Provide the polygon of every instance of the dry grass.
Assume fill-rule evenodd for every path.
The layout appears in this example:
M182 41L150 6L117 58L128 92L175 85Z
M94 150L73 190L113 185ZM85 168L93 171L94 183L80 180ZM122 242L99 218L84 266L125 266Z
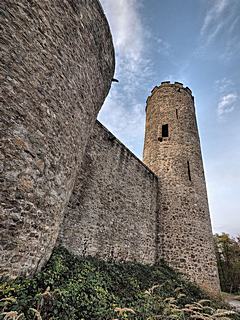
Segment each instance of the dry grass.
M19 314L18 313L17 311L9 311L7 312L2 312L1 315L4 316L3 320L18 320L23 317L24 317L24 314L23 313Z

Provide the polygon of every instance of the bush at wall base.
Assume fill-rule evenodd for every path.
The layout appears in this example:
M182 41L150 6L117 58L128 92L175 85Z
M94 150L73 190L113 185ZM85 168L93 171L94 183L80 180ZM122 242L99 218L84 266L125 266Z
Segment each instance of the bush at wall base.
M149 320L158 319L211 319L226 320L231 319L240 320L240 315L233 311L226 305L219 301L209 299L198 287L185 281L182 277L164 264L152 266L125 262L103 261L93 258L80 258L74 256L62 248L56 248L50 260L43 270L31 279L19 278L13 281L2 282L0 286L0 318L5 320L14 319L60 320L139 319Z

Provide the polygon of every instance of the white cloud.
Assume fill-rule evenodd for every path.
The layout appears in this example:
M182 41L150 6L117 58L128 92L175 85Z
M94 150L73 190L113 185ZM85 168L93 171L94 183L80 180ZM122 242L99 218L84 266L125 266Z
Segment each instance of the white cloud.
M225 93L234 87L234 84L232 80L225 77L222 79L216 80L215 82L215 86L218 92L223 93L221 94Z
M221 118L224 114L232 112L235 109L237 100L238 100L238 95L235 93L230 93L221 97L217 108L218 116Z
M170 55L171 47L169 43L161 38L156 38L157 48L158 53L168 56Z
M101 0L104 9L107 17L109 21L113 37L116 53L116 55L125 56L132 60L137 62L141 57L144 45L144 30L139 13L139 9L141 5L141 1L133 0Z
M205 17L201 30L201 34L202 36L206 34L208 34L209 40L213 39L219 31L221 29L223 22L224 24L223 19L221 22L222 17L224 13L229 2L228 0L215 0L210 2L213 3L212 7L209 9Z
M152 72L152 66L150 61L147 57L149 32L143 22L140 12L142 4L142 0L101 0L101 2L109 22L113 37L116 57L116 69L115 76L119 81L119 83L114 83L108 96L99 114L99 120L108 128L130 148L141 143L144 129L145 106L143 101L139 101L139 93L148 90L148 85Z
M136 102L132 104L130 108L126 108L124 101L115 91L111 92L111 93L104 106L104 109L100 112L99 119L102 123L106 125L109 130L121 141L129 147L132 151L134 149L136 155L140 158L142 154L143 134L143 130L145 122L145 109L143 105Z
M220 96L217 106L217 112L219 119L223 119L224 116L229 113L233 112L236 108L239 101L239 96L238 91L234 82L229 78L225 77L223 78L215 81L215 88Z
M239 20L237 16L239 11L237 9L239 5L239 0L212 0L208 1L209 7L205 16L201 29L200 33L202 37L206 42L207 45L214 40L221 32L225 32L232 33L235 29Z
M238 16L234 19L233 20L231 24L230 23L229 33L235 32L234 31L238 24L240 19L239 20L239 16Z

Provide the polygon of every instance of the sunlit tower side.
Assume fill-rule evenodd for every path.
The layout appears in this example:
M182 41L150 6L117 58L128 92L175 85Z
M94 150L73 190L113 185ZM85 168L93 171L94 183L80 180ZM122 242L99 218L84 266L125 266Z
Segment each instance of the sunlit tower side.
M151 170L159 176L159 234L159 241L158 256L162 258L174 268L186 274L190 279L208 290L215 292L219 292L219 282L210 217L201 151L200 142L195 113L194 98L190 89L177 82L173 84L167 81L152 90L151 96L147 98L146 115L146 125L143 161Z

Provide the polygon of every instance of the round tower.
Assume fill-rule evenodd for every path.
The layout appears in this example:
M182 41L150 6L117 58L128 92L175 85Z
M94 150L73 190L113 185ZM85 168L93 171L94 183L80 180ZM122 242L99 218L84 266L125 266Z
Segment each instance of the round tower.
M159 232L158 236L160 240L158 256L163 259L174 268L186 274L188 278L209 291L219 292L219 282L208 203L205 179L201 153L200 142L195 113L194 98L190 89L177 82L173 84L167 81L154 88L151 95L147 100L146 113L146 124L144 150L144 163L159 176Z

